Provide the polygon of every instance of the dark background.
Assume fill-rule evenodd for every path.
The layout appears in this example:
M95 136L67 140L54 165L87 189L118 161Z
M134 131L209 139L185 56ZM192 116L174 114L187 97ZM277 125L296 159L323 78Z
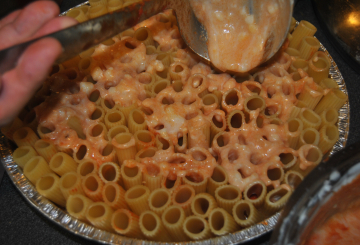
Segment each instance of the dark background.
M0 244L94 244L94 243L77 236L60 227L42 215L23 198L17 191L7 175L5 174L0 187ZM334 48L330 42L325 30L320 24L315 14L310 0L298 0L294 10L294 17L298 20L307 20L317 27L318 31L315 35L326 48L337 64L339 69L343 76L348 90L351 111L350 124L350 130L347 144L351 144L360 140L360 130L358 126L360 121L360 115L358 111L360 104L359 80L360 76L348 65ZM16 6L23 6L31 1L21 0L1 0L0 5L0 18L5 15L16 9ZM60 6L62 12L83 2L82 0L62 0ZM271 234L269 234L246 244L260 244L265 245Z

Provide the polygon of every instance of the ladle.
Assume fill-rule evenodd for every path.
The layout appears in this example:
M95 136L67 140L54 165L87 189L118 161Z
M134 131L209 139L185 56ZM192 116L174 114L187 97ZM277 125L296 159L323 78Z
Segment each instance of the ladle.
M207 45L207 33L203 25L199 22L191 8L189 0L143 0L126 7L116 12L110 13L57 32L48 35L43 37L53 37L58 40L61 44L63 48L63 52L55 62L59 64L96 45L108 39L150 17L166 9L171 9L175 10L177 20L182 37L189 48L204 59L209 60ZM38 38L0 51L0 75L16 66L17 61L25 49L43 36ZM287 27L278 42L270 42L271 45L266 45L266 56L262 61L266 61L276 53L283 43L287 35ZM277 0L280 10L286 17L287 26L289 28L292 14L293 0ZM256 19L262 17L256 13L257 9L252 6L253 2L265 0L247 0L245 1Z

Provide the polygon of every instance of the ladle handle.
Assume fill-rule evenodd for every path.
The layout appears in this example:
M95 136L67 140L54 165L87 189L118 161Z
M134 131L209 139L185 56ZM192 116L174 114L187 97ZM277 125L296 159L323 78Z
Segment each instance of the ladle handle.
M98 17L57 32L23 43L8 48L0 51L0 74L3 74L15 67L20 56L28 46L40 39L46 37L51 37L57 39L61 44L63 48L63 53L58 58L56 62L57 64L61 63L94 46L108 39L150 17L162 11L168 7L168 1L160 0L146 0L126 7L116 12L111 13Z

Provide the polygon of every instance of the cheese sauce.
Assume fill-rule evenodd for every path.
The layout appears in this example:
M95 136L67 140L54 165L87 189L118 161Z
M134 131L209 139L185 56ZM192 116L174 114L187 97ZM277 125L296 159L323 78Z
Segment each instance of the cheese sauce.
M282 21L279 5L282 1L273 0L259 1L252 1L252 3L257 10L257 15L249 13L248 0L191 0L191 5L198 19L205 27L207 31L208 41L208 51L211 62L219 69L223 71L229 70L240 72L245 72L254 68L267 59L268 52L272 42L276 39L282 38L281 33L286 33L286 22L281 25ZM275 29L275 23L280 23L281 28Z

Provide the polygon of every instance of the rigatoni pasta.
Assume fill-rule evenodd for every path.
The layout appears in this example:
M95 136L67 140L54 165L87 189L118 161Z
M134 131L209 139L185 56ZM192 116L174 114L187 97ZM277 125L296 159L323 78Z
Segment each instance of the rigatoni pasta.
M232 76L222 73L199 61L185 47L175 24L175 16L169 11L149 19L66 62L48 78L41 90L45 100L31 110L25 121L18 119L3 131L20 146L14 153L14 158L32 183L53 171L60 176L60 189L70 215L100 228L126 236L161 241L182 241L207 239L215 235L223 235L253 225L280 209L304 175L317 165L336 140L338 130L336 126L337 112L348 98L328 77L328 68L331 64L325 53L307 46L317 46L318 42L313 36L314 27L303 21L292 34L289 47L266 66L257 68L255 72ZM89 18L98 12L114 11L112 7L127 6L132 1L93 1L90 8L73 12L73 16L83 13ZM26 156L33 156L28 162Z

